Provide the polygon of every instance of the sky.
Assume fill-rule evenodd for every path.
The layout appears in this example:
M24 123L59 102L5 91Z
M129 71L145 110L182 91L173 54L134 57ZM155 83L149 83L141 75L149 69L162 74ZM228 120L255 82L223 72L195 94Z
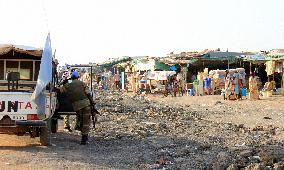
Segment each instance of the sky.
M50 31L52 47L60 64L85 64L91 62L101 62L113 58L125 56L165 56L171 52L178 53L185 51L201 51L205 49L215 49L219 48L223 51L257 51L284 48L284 0L278 0L158 0L0 0L0 14L1 18L0 35L0 44L12 44L39 47L43 47L46 36Z

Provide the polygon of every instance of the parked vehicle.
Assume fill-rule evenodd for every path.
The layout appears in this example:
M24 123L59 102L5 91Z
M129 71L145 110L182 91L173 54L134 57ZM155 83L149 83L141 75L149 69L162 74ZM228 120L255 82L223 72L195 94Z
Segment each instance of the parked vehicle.
M57 121L51 121L56 107L56 94L53 90L53 82L48 86L44 93L46 97L45 104L45 114L37 114L37 105L31 100L31 96L35 88L39 72L42 53L42 49L39 49L31 47L10 45L0 45L0 132L19 135L24 135L28 134L32 137L39 137L41 145L49 145L50 143L51 128L57 126ZM56 80L54 76L53 81Z

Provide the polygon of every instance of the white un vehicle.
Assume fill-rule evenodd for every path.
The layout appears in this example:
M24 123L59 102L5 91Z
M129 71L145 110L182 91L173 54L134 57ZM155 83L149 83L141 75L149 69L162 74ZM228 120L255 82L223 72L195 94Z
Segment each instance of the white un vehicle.
M37 105L31 101L31 96L35 88L39 72L42 53L42 49L32 48L32 47L8 45L0 45L0 133L4 133L20 135L26 135L28 134L32 137L39 137L41 145L50 145L50 137L52 129L57 128L57 121L52 121L52 117L54 113L56 104L56 95L53 91L52 86L53 88L52 82L45 91L46 98L45 103L45 114L37 115Z

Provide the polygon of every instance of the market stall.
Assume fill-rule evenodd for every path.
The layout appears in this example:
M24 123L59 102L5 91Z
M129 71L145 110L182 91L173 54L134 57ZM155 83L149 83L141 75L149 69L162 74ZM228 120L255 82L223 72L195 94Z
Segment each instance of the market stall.
M152 92L157 92L164 91L165 89L166 83L168 80L170 75L171 76L172 76L176 74L176 71L149 71L147 74L147 78L149 81L150 87Z
M219 94L217 93L221 92L221 90L225 88L225 82L226 70L211 70L209 73L209 77L212 77L212 94Z
M264 97L268 97L273 95L271 94L280 94L282 90L283 86L283 61L280 59L271 59L265 63L266 67L267 77L268 75L268 80L265 84L264 88L262 89L262 93Z

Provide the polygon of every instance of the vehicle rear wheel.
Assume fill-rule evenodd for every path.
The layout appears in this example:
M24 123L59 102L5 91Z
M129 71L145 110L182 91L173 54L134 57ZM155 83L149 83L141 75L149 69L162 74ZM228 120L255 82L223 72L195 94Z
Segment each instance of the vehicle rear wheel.
M51 119L49 119L45 122L47 122L47 126L45 127L41 127L40 130L40 144L44 146L49 146L51 142Z

